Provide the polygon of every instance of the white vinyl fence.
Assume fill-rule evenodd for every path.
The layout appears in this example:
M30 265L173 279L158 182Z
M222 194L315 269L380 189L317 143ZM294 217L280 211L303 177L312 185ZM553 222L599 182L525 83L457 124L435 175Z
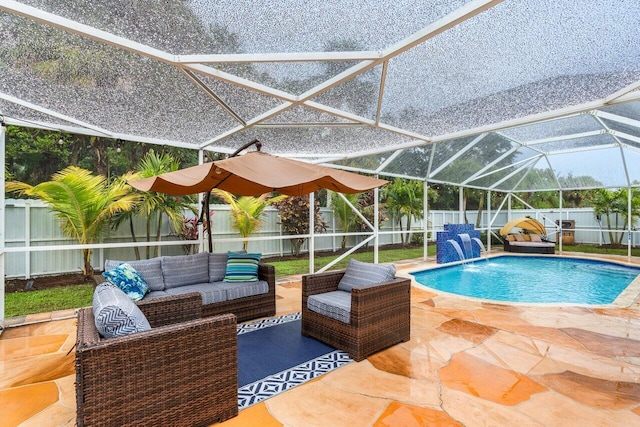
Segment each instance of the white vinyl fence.
M512 209L510 213L506 211L502 211L497 214L494 210L490 214L483 211L480 226L481 231L486 231L490 219L495 217L491 228L496 234L508 221L525 216L529 216L538 220L545 225L549 240L557 242L556 222L560 220L575 220L575 229L571 230L575 234L575 244L593 244L598 245L609 244L610 240L606 218L597 219L592 208L572 208L563 210L553 209L532 210L526 209ZM428 215L428 229L435 232L443 229L443 224L454 223L459 223L459 211L431 211ZM621 244L626 245L628 241L629 235L626 229L626 224L622 215L617 218L619 230L615 231L616 219L614 214L610 218L614 240L623 235ZM632 225L631 242L632 246L640 245L640 231L635 231L639 221ZM475 225L477 217L477 211L467 211L466 220ZM422 222L418 220L417 227L422 227Z
M80 271L83 263L80 249L36 251L32 249L39 246L60 246L76 244L75 240L65 237L54 214L41 201L8 199L6 203L6 248L31 248L31 252L23 251L6 253L6 278L13 278L49 275ZM262 253L265 257L286 255L290 253L290 239L281 239L282 233L275 208L268 208L265 212L265 223L260 232L255 234L249 242L249 251ZM575 243L608 244L609 233L602 229L607 227L605 218L601 223L596 220L592 209L563 209L562 219L575 219ZM213 205L213 248L215 252L240 249L242 245L239 235L231 229L227 205ZM546 225L550 240L556 240L554 223L560 218L559 210L512 210L510 214L505 211L498 214L491 212L491 218L495 217L492 228L496 233L508 220L528 215L538 219ZM116 259L131 260L135 259L133 247L112 247L93 250L92 266L100 270L106 259ZM443 229L443 224L460 222L458 211L430 211L428 215L427 228L430 240L435 240L435 233ZM150 247L152 257L154 248L158 251L156 255L173 255L184 254L189 249L180 244L171 246L166 243L181 240L165 222L162 227L161 239L165 246ZM380 226L379 244L384 245L402 242L396 221L386 221ZM325 236L318 232L315 237L315 251L335 251L340 249L342 237L338 235ZM100 243L132 243L129 224L125 223L118 230L109 230ZM328 225L326 234L336 234L341 232L330 208L322 208L321 213ZM137 241L146 242L146 225L143 219L137 218L134 223ZM352 247L367 236L351 234L347 238L347 247ZM424 221L415 218L412 222L412 233L422 233ZM486 231L490 218L486 211L482 213L481 231ZM467 211L466 217L469 223L476 223L477 211ZM639 232L632 232L632 246L640 242ZM141 257L146 258L146 247L139 247ZM626 245L628 236L625 231L622 243ZM306 252L308 240L301 249ZM155 239L155 228L152 233Z
M6 248L30 248L31 252L23 251L6 253L6 278L12 278L49 275L81 271L83 263L81 249L62 250L33 250L39 246L61 246L77 244L75 240L67 237L63 234L58 220L45 204L36 200L8 199L6 203ZM268 208L265 212L265 223L260 231L252 236L261 240L249 240L249 251L262 253L264 257L286 255L291 252L289 238L280 239L283 234L278 220L276 208ZM230 227L229 210L228 205L212 205L213 214L213 251L218 252L240 249L243 244L238 234ZM156 255L174 255L185 254L188 250L197 250L197 241L192 249L179 244L172 246L165 243L180 240L168 223L162 222L161 240L165 245L150 248L152 257L156 248ZM132 247L93 249L92 264L96 269L101 269L106 259L134 260L136 256ZM99 243L128 243L133 242L128 221L115 230L108 230ZM315 238L315 251L336 250L340 248L342 236L323 236L319 232ZM331 209L322 207L321 214L328 225L326 233L339 233ZM137 217L134 222L134 228L138 242L146 242L146 220ZM380 235L380 244L400 243L400 235ZM348 248L363 240L363 236L348 236L347 242ZM146 258L146 247L139 247L141 258ZM383 230L394 230L390 222L382 225ZM152 233L152 240L155 240L155 222ZM305 242L301 250L306 251L308 242ZM186 216L193 216L189 211Z

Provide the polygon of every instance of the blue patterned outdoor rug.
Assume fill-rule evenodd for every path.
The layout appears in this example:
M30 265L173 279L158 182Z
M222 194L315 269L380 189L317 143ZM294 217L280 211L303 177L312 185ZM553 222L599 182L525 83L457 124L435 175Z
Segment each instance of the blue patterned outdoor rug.
M238 326L238 406L241 410L260 402L340 367L352 362L347 353L335 349L312 338L301 336L301 313L294 313Z

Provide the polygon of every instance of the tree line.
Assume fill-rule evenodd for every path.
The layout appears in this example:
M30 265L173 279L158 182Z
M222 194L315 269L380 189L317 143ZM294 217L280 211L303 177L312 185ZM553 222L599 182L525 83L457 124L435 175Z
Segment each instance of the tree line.
M9 126L7 142L7 176L6 191L18 197L33 197L46 202L60 221L63 232L83 244L96 243L106 229L127 226L135 243L137 234L134 228L134 217L146 218L146 242L159 241L162 222L168 220L175 232L185 240L197 238L193 219L184 215L187 210L197 213L195 196L179 197L153 192L139 192L125 183L130 180L144 178L177 170L182 164L169 150L159 152L151 148L134 164L136 151L142 144L132 144L129 150L123 146L107 151L107 155L122 158L103 174L94 159L94 150L74 150L75 142L67 143L59 141L69 136L29 129L25 130ZM229 204L232 225L243 238L247 238L262 227L262 213L266 207L273 204L278 210L278 215L285 233L295 236L309 233L309 198L274 195L263 195L259 197L239 197L216 189L213 193L216 202ZM390 203L381 214L419 216L421 211L422 189L398 179L388 190ZM373 223L373 192L367 192L359 195L348 196L369 220ZM343 231L348 232L364 224L349 208L350 213L341 210L339 218ZM324 191L315 201L315 231L323 231L328 227L320 215L320 203L326 204L329 197ZM93 273L90 249L83 249L83 274L89 278ZM134 248L137 259L157 256L157 247L147 247L145 255L141 254L139 248ZM293 237L291 250L297 255L305 239ZM58 171L54 171L47 181L41 176L63 162L72 163ZM341 209L337 196L332 198L336 211ZM402 191L412 194L399 197ZM45 155L51 151L55 151L55 155ZM410 229L410 218L405 225Z
M185 240L195 238L193 218L183 216L186 209L196 214L195 196L178 197L152 192L139 192L126 184L127 180L145 178L196 164L196 151L163 146L161 152L146 144L117 141L103 138L7 126L6 151L7 191L22 197L35 197L46 202L60 220L63 231L82 244L95 243L108 227L129 226L132 241L136 242L133 217L146 218L146 242L159 241L162 222L167 219L177 234ZM231 225L245 239L262 227L262 212L270 204L278 209L278 216L285 233L293 236L309 234L309 197L286 197L274 194L257 197L238 197L216 189L213 193L214 202L230 204ZM381 222L390 218L398 224L403 246L410 243L412 220L423 219L424 199L424 182L397 178L381 188L378 214ZM605 221L609 230L625 229L631 214L632 223L640 214L640 190L633 188L631 195L631 211L628 211L627 189L613 190L605 189L563 192L563 207L593 206L598 219ZM375 205L373 191L341 197L322 191L316 199L314 225L317 232L326 231L327 225L320 215L320 206L331 206L342 232L367 231L366 222L350 208L355 207L368 222L373 223ZM434 184L429 186L427 194L429 209L458 209L459 187ZM559 192L539 192L521 195L522 199L535 208L559 207ZM478 228L487 192L476 189L464 189L465 220L467 210L477 210L476 224ZM83 253L84 264L83 273L88 277L92 275L91 250L85 249ZM292 254L299 254L305 238L291 238ZM624 233L610 231L610 244L621 244ZM144 258L157 256L157 247L146 247ZM495 192L491 201L497 206L505 195ZM143 256L137 246L134 253L139 260ZM523 208L517 200L512 207ZM346 248L346 236L340 246ZM60 164L68 165L58 171Z

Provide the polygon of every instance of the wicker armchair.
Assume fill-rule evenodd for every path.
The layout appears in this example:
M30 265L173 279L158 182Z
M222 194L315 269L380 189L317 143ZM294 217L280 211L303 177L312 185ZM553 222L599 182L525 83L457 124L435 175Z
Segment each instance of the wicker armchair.
M173 297L166 297L142 301L138 305L152 326L152 330L109 339L101 338L96 330L92 308L79 310L75 364L76 373L77 426L134 426L149 425L182 426L205 425L235 417L238 413L237 386L237 349L236 316L229 314L201 319L202 305L201 296L196 293Z
M351 290L350 323L346 323L307 309L307 299L312 295L338 290L338 285L345 271L343 270L302 276L302 333L348 353L353 360L360 361L377 352L393 345L410 340L410 279L397 278L373 287Z

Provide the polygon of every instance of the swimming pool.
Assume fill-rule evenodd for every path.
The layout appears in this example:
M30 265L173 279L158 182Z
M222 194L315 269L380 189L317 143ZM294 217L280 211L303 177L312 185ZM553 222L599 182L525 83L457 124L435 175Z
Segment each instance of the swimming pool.
M559 257L539 257L501 256L470 263L438 268L411 273L417 282L431 288L455 294L491 300L527 303L611 304L640 273L640 268L634 268L608 262Z

